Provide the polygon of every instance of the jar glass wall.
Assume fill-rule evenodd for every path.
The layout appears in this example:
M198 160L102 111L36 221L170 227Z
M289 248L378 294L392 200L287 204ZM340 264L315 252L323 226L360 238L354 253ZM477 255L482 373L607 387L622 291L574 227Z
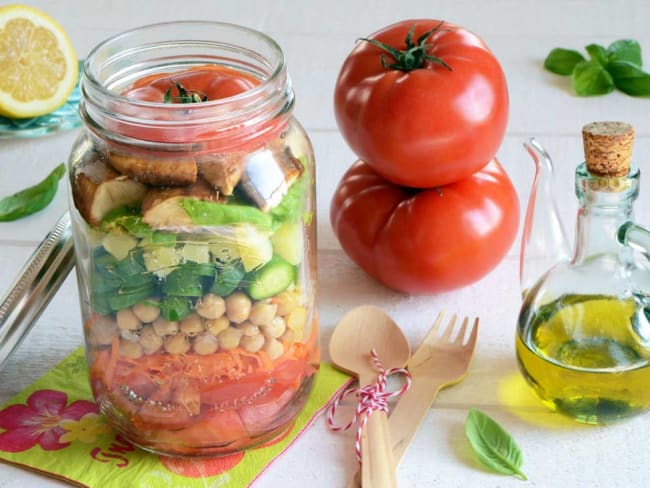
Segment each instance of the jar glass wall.
M305 402L319 361L316 303L316 254L313 150L305 132L292 115L293 93L280 47L268 36L239 26L207 22L180 22L148 26L124 33L102 43L88 56L84 68L80 111L85 128L69 156L71 209L81 307L92 390L103 414L128 439L147 450L171 455L213 455L249 448L285 432Z

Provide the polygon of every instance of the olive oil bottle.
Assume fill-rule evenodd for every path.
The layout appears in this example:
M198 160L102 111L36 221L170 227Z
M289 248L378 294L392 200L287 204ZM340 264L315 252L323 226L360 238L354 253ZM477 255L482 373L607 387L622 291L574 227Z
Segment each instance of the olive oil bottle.
M633 204L639 193L640 171L630 164L634 130L629 124L617 122L590 123L582 129L586 162L576 166L575 188L579 203L574 252L570 259L561 259L538 275L539 264L548 264L547 255L528 251L553 250L554 244L564 242L563 232L550 232L548 224L559 221L554 210L554 196L550 188L548 171L552 166L546 152L536 142L528 147L536 163L537 171L522 238L521 273L524 301L519 315L516 345L518 363L523 376L545 405L584 424L607 424L650 409L650 266L647 261L650 254L650 232L633 223Z
M592 296L566 295L536 310L528 327L519 332L516 343L517 358L524 377L543 402L551 408L585 423L610 423L638 413L650 407L650 337L643 337L649 332L650 307L646 308L634 298L623 300L608 296Z

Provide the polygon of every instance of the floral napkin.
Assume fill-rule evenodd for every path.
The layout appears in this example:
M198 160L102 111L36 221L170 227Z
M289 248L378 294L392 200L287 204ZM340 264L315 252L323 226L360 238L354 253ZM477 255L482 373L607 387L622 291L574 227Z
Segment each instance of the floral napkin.
M14 398L0 410L0 460L84 487L121 488L125 486L168 487L240 487L249 485L279 456L283 453L326 407L332 397L350 382L350 377L323 362L318 372L308 401L291 430L283 437L258 448L222 457L197 460L160 457L137 449L108 426L93 400L87 378L87 368L83 350L79 348L53 369Z

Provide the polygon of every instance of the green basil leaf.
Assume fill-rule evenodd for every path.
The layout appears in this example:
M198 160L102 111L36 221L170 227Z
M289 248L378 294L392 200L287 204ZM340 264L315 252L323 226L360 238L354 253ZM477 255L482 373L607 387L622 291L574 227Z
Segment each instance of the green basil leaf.
M595 61L604 66L608 63L608 57L607 50L603 46L596 44L591 44L585 47L585 48L588 53L593 61Z
M601 64L595 61L584 61L577 64L572 74L574 91L580 96L591 96L607 94L614 90L615 85L611 75Z
M607 48L607 56L608 62L621 61L626 61L640 68L642 65L641 47L637 41L629 39L622 39L614 42Z
M523 457L520 449L512 437L493 419L479 410L470 408L465 426L466 437L481 463L491 470L499 473L517 476L524 480L528 478L519 470L523 462Z
M162 317L166 320L174 322L176 321L180 321L191 313L193 307L192 302L189 298L178 296L163 297L160 305Z
M271 228L272 222L272 217L253 206L243 205L223 204L215 202L199 200L191 198L183 198L180 203L181 207L186 211L194 224L208 226L217 226L241 223L249 223L257 225L263 228Z
M43 180L35 185L24 189L12 195L6 197L0 200L0 221L13 221L33 214L45 208L53 199L56 194L59 181L65 173L65 165L61 163Z
M610 62L607 68L612 77L617 88L628 95L642 97L650 96L650 74L644 72L637 66L632 63L623 61Z
M584 56L577 51L561 48L555 48L549 53L544 62L544 67L551 72L561 75L570 75L577 64L585 60Z

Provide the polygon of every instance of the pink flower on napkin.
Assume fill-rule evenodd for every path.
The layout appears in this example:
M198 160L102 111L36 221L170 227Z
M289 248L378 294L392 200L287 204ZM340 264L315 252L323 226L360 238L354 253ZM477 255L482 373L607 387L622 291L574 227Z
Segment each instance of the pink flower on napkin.
M6 429L0 435L0 450L7 452L19 452L27 450L38 444L44 450L57 450L68 446L69 442L61 442L61 436L67 432L61 425L62 421L69 420L78 420L89 412L97 413L98 409L97 405L91 401L79 400L67 405L67 394L61 391L49 390L38 390L30 395L25 405L21 404L11 405L0 411L0 429Z

